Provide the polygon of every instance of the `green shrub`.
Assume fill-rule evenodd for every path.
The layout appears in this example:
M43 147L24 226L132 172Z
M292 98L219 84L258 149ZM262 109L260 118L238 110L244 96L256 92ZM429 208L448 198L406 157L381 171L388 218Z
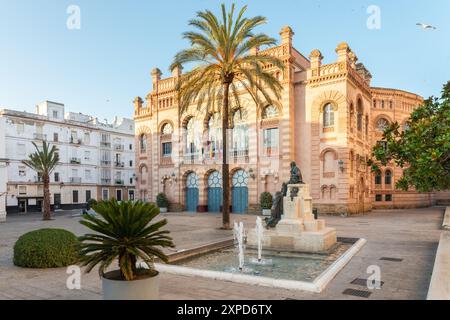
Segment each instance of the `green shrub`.
M97 201L95 199L91 198L87 203L88 209L92 208L93 206L97 205Z
M271 209L273 204L273 197L271 193L267 192L263 192L260 197L260 201L261 209Z
M78 254L78 250L77 246L79 242L76 236L72 233L68 231L60 229L42 229L23 234L14 245L14 265L26 268L55 268L68 266L77 262Z
M161 208L168 208L169 206L169 202L167 197L164 193L160 193L157 195L156 202L158 207Z

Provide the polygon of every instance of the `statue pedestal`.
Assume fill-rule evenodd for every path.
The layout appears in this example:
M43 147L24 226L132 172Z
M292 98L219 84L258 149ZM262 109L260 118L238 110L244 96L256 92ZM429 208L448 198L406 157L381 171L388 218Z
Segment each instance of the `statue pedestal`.
M283 206L284 216L275 229L264 230L263 248L269 249L291 251L309 252L313 253L326 251L336 244L337 240L336 229L326 227L325 220L321 219L315 220L312 211L312 199L309 192L309 185L305 184L289 185L287 195L283 200ZM249 231L247 238L247 244L251 246L257 246L257 239L254 229ZM291 191L299 190L295 193Z

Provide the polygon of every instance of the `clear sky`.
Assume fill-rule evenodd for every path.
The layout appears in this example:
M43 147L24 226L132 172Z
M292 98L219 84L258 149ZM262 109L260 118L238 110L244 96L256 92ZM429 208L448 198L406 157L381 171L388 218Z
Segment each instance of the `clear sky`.
M64 103L68 110L96 115L102 119L111 119L114 115L131 117L133 112L132 100L137 96L145 97L151 86L150 71L153 67L159 67L165 75L169 75L168 67L175 53L187 45L181 38L181 32L188 30L187 22L199 10L209 8L217 11L222 1L204 0L0 0L0 106L21 110L33 111L36 104L45 99ZM235 0L238 5L249 4L249 15L265 15L269 23L259 30L278 38L278 33L282 26L290 25L295 33L294 44L306 57L313 49L320 48L326 63L335 60L334 49L339 42L346 41L374 76L373 85L403 89L427 96L439 94L443 83L450 80L450 0L341 0L257 0L245 1ZM81 30L69 30L65 24L69 16L66 12L69 5L78 5L81 11ZM368 30L366 23L369 16L366 11L369 5L378 5L381 11L381 30ZM437 30L423 30L416 26L417 21L437 26Z

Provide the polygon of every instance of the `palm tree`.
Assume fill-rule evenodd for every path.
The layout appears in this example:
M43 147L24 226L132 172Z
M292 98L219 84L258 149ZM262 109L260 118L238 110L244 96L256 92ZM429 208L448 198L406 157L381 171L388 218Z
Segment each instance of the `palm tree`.
M222 113L222 131L223 161L222 165L223 183L223 228L230 229L230 195L229 166L227 158L227 131L230 127L230 98L237 109L241 107L239 91L243 90L250 95L258 108L271 104L273 98L280 99L282 85L264 66L270 64L279 69L284 69L284 64L280 59L267 55L258 55L259 48L272 46L276 44L276 40L262 33L254 33L255 28L266 23L266 18L261 16L250 18L244 18L247 7L245 5L235 17L235 5L233 4L229 13L222 3L222 17L218 18L209 10L197 13L197 18L190 21L189 25L194 27L196 31L185 32L182 36L190 42L191 47L180 52L176 55L171 66L172 71L186 64L194 63L194 68L179 79L177 87L180 110L180 115L188 110L189 106L196 104L198 109L205 108L208 113L217 112Z
M22 161L25 165L36 171L41 178L43 183L44 189L44 207L43 220L51 220L50 194L49 185L51 172L55 169L56 166L59 161L59 157L56 146L52 146L50 149L50 144L44 141L42 147L42 151L33 141L33 144L36 149L35 153L29 155L29 159Z

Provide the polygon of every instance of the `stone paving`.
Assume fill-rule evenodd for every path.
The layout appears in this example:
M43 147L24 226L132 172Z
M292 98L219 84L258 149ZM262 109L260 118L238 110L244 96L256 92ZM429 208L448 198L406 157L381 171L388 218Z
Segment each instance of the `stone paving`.
M381 268L383 287L379 290L371 291L370 299L426 299L441 230L444 208L437 207L425 209L375 211L367 215L346 218L333 216L325 217L328 225L337 228L339 237L365 238L369 241L363 248L337 276L321 294L284 290L197 278L162 274L160 293L161 299L254 299L258 300L277 299L365 299L341 294L346 288L367 290L367 288L350 284L355 278L368 278L367 268L372 265L377 265ZM66 269L34 270L15 267L12 262L13 246L18 237L28 231L46 227L67 229L80 236L87 230L78 223L80 217L72 217L72 211L55 214L55 220L48 222L41 221L39 215L19 216L9 216L7 222L0 225L0 299L100 299L101 284L97 271L87 275L83 274L81 290L68 290L66 286ZM211 214L170 214L165 214L169 221L168 227L178 248L189 248L231 236L231 231L218 230L222 216ZM248 227L253 227L255 216L234 215L232 219L245 221ZM381 261L382 257L403 259L401 262Z

